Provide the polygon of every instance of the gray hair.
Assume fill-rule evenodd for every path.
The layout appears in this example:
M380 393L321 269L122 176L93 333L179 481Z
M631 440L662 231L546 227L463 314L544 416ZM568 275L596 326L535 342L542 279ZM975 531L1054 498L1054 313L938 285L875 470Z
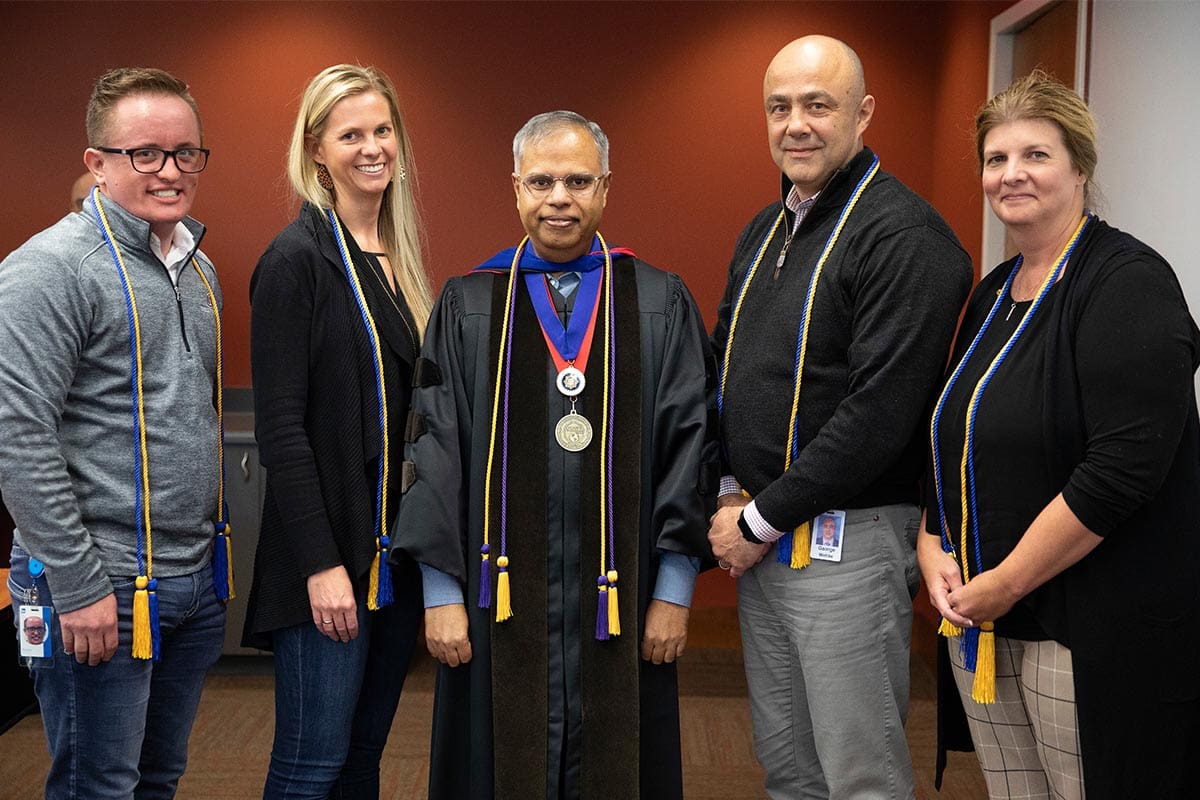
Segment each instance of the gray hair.
M597 123L590 121L578 113L566 110L557 110L536 115L527 121L515 135L513 142L514 171L519 173L522 156L527 144L541 141L566 128L582 128L590 134L598 150L602 172L607 173L609 169L609 142L607 136Z

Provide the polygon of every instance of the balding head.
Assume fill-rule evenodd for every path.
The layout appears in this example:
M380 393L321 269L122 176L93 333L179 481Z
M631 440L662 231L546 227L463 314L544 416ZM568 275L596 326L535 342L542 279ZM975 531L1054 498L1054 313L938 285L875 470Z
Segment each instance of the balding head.
M861 62L855 52L843 42L826 36L814 35L794 40L779 51L768 67L764 80L764 104L767 116L769 144L776 163L806 199L820 191L838 169L844 168L863 147L862 136L869 124L874 110L874 98L865 93L865 80Z
M772 71L788 71L805 64L811 67L820 67L827 71L830 78L839 79L844 83L852 99L859 100L866 94L863 67L855 51L842 41L823 35L810 35L792 41L779 51L767 69L765 83L772 81Z

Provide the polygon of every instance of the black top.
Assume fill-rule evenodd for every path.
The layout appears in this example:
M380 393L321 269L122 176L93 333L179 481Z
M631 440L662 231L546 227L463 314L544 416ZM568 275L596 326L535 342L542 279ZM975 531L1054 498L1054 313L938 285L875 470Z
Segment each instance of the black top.
M1016 613L1071 649L1086 788L1089 797L1190 797L1182 782L1200 753L1200 580L1200 436L1192 374L1200 358L1200 338L1171 267L1144 244L1096 219L1088 224L1063 274L983 394L976 421L975 471L984 568L991 568L1008 554L1036 516L1059 493L1086 527L1106 539L1082 560L1026 597ZM966 399L976 382L966 374L953 391L939 426L945 512L951 532L959 530L961 498L958 474ZM950 365L956 365L985 319L1014 264L1010 260L982 279L968 306ZM1018 318L1003 305L969 365L976 378ZM931 490L927 530L937 531L936 509Z
M342 563L356 589L363 585L375 553L377 480L381 448L373 350L326 216L306 203L297 218L275 238L259 261L251 281L251 358L256 416L255 425L262 466L266 467L266 490L245 633L247 646L267 647L271 630L311 620L306 577ZM406 303L386 286L377 257L364 255L347 232L346 239L367 304L378 330L388 405L389 437L389 526L397 511L403 449L403 433L410 401L412 368L417 354L416 327Z
M774 268L794 218L790 211L767 249L740 312L724 394L721 430L730 472L755 498L757 507L771 526L786 531L828 509L918 502L924 448L922 430L945 362L959 311L972 282L971 261L945 222L930 205L882 169L865 190L823 268L815 298L799 408L799 457L784 471L798 328L810 277L843 207L875 156L866 147L825 188L799 226L779 273ZM755 255L783 206L777 202L762 210L744 230L737 242L712 341L719 368L722 363L733 303Z
M1045 488L1052 483L1043 459L1039 458L1040 444L1023 433L1029 419L1045 416L1043 395L1025 390L1028 376L1045 370L1045 349L1027 344L1044 330L1046 305L1057 295L1057 284L1021 336L1021 345L1012 349L984 394L985 413L980 413L975 430L975 448L987 476L988 500L1005 496L1009 505L1040 509L1050 501ZM961 550L959 486L965 415L972 392L996 356L1020 324L1033 301L1016 302L1007 292L999 310L946 400L941 413L940 455L943 494L955 508L946 510L950 541L956 551ZM997 635L1033 641L1048 638L1024 603L1018 603L1009 614L995 622ZM984 564L991 569L1015 546L1015 538L999 534L980 543ZM931 480L927 488L928 527L935 529L938 516L935 489ZM972 576L980 571L973 549L968 547ZM1004 463L1021 463L1021 470L1006 469ZM998 504L986 503L989 510Z

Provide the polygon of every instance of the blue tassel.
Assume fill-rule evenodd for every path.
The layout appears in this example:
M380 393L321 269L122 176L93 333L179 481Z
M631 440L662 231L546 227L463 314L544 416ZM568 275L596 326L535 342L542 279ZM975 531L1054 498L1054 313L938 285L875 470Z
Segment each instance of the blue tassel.
M969 672L975 672L977 657L980 631L978 627L973 627L964 630L961 640L961 647L960 651L963 657L964 667Z
M389 536L379 536L379 551L378 584L376 603L378 608L383 608L393 603L394 593L388 560L388 554L390 542Z
M481 561L478 606L480 608L490 608L491 604L491 585L490 570L489 545L483 544L481 548Z
M777 552L776 557L778 563L790 567L792 556L794 537L793 532L788 531L776 541Z
M610 638L608 620L608 602L607 598L608 584L608 578L604 575L600 575L597 581L598 589L598 602L595 633L595 639L601 641L606 641Z
M218 599L224 602L232 598L232 588L229 551L231 543L225 529L225 524L219 522L215 524L217 532L214 541L213 560L212 565L214 590Z
M161 653L161 636L156 588L157 588L157 579L150 579L148 585L149 616L151 637L152 657L154 661L158 661Z

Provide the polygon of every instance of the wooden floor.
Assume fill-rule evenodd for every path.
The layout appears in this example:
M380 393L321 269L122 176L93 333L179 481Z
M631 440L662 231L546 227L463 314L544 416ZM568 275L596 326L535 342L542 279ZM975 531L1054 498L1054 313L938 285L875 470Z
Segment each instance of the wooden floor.
M761 770L752 753L750 717L738 643L735 611L728 609L695 611L689 648L679 667L685 796L690 800L747 800L765 798ZM180 784L178 797L187 800L247 800L260 797L273 734L273 694L268 659L228 657L221 662L208 679L191 740L190 765ZM971 800L986 798L983 780L973 754L952 754L941 793L933 791L932 780L936 738L934 719L933 635L931 625L919 617L914 632L911 709L906 731L917 775L917 798ZM425 797L434 668L427 656L413 666L383 759L381 799L412 800ZM40 797L48 762L40 718L32 715L0 737L0 799L33 800Z

